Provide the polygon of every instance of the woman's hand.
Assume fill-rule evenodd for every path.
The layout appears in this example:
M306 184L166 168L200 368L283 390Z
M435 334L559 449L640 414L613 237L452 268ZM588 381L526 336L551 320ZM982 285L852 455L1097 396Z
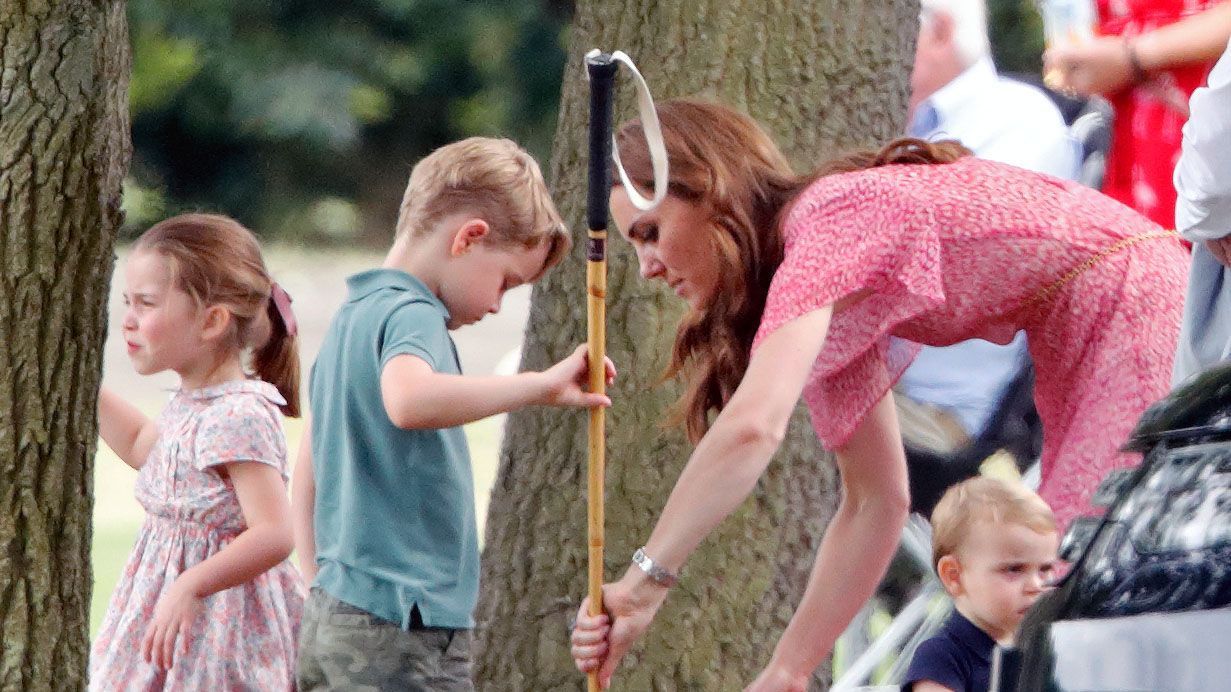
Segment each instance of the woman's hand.
M573 353L540 374L545 382L545 389L542 403L557 406L573 406L587 408L598 406L610 406L610 399L604 395L587 391L589 383L589 361L587 345L583 344L575 349ZM611 360L604 358L606 384L613 384L617 370Z
M1132 84L1136 76L1130 56L1130 45L1120 38L1105 36L1078 43L1074 43L1053 47L1044 53L1044 72L1048 86L1055 89L1071 91L1083 97L1112 94Z
M141 654L146 661L160 668L169 668L176 653L182 654L186 651L192 623L203 610L203 599L196 594L191 584L182 575L176 579L159 600L154 612L154 618L148 627L141 643Z
M590 600L588 596L583 602L577 615L571 637L571 651L575 664L580 671L587 673L600 667L608 651L607 639L610 633L610 618L605 612L598 615L589 615Z
M620 581L603 586L603 603L606 613L595 616L588 615L590 603L588 597L581 603L572 637L572 655L579 670L586 673L597 669L600 683L604 689L608 687L615 669L621 659L648 628L666 595L667 589L654 583L635 566Z
M745 688L745 692L806 692L808 685L808 675L795 673L771 663L762 672L752 684Z

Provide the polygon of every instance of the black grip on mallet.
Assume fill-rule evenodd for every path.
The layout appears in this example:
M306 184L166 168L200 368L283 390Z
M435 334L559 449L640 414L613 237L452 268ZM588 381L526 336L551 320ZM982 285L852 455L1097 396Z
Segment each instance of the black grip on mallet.
M611 184L611 151L613 96L615 80L618 64L605 52L586 58L586 63L590 84L589 155L588 169L587 216L588 230L603 230L607 228L609 199ZM587 253L589 260L597 261L605 258L605 249L602 242L591 241Z

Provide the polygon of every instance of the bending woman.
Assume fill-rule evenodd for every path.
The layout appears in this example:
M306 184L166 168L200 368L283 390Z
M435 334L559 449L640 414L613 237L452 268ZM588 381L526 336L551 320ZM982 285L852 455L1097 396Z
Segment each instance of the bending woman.
M1167 393L1185 283L1187 258L1176 238L1128 208L1079 184L976 158L957 143L899 139L877 152L850 154L804 179L796 177L770 138L748 117L714 103L674 100L658 108L670 163L669 197L656 209L640 213L618 185L611 193L611 211L620 233L634 245L644 278L664 280L691 308L679 327L671 367L687 383L679 411L696 447L647 543L621 581L604 586L606 616L589 617L583 604L572 642L578 667L609 679L616 663L648 626L687 557L708 533L747 497L778 447L795 403L803 396L822 444L835 452L844 488L839 508L825 534L806 590L767 667L750 690L799 690L880 579L897 544L908 510L907 471L890 390L918 348L896 338L940 347L975 337L1005 343L1024 328L1037 370L1036 399L1045 430L1041 492L1063 524L1089 508L1089 497L1106 471L1134 461L1117 450L1144 407ZM617 140L632 181L648 189L653 175L638 122L623 125Z

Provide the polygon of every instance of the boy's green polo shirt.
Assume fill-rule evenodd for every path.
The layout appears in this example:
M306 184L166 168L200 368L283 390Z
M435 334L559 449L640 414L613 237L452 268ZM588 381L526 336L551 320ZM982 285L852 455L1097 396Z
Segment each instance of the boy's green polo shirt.
M407 353L423 359L438 373L462 374L455 348L447 330L447 308L418 279L398 270L375 269L348 278L349 295L330 326L310 374L311 436L316 490L314 511L317 573L315 585L341 600L408 628L413 607L417 606L426 627L470 628L478 591L479 559L472 476L468 449L462 428L403 430L393 426L384 408L380 388L380 371L393 357Z

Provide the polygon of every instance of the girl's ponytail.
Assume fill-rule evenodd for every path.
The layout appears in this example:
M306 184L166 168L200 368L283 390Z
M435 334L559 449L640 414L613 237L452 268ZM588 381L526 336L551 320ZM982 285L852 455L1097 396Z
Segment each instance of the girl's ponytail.
M259 378L275 386L287 403L280 409L287 417L300 417L299 397L300 369L298 350L297 323L290 308L291 298L278 283L273 283L270 297L267 302L266 315L269 324L268 337L260 346L255 348L252 355L252 367Z

